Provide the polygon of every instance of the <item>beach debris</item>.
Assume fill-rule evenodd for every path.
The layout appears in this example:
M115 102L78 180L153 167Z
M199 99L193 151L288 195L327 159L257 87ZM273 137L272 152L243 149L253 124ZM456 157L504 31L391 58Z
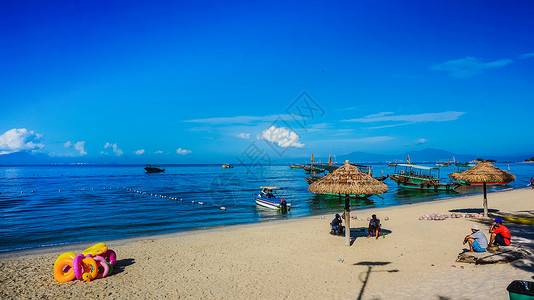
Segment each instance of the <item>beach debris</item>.
M389 219L389 217L387 216L383 219L386 221L390 220Z
M426 214L420 217L419 216L419 220L436 220L436 221L440 220L444 220L450 218L478 218L483 217L483 214L476 213L468 214L453 213L449 215L447 214L440 214L434 213L432 214Z

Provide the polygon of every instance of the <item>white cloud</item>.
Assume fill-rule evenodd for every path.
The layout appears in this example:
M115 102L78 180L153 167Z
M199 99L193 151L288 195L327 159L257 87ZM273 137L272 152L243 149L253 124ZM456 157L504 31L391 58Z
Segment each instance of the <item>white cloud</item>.
M163 152L164 151L158 150L154 152L156 153L154 154L162 154Z
M29 131L25 128L19 129L14 128L5 132L4 134L0 135L0 155L13 153L23 151L38 150L43 148L45 144L37 142L42 136L33 132L35 131Z
M245 139L250 139L251 134L249 133L241 133L237 135L238 138Z
M112 148L112 149L116 156L120 156L124 153L123 152L120 148L119 149L116 143L114 144L110 144L112 143L107 142L104 146L105 149ZM102 152L100 152L106 154L108 153Z
M416 144L425 144L426 143L426 139L422 138L418 140L417 139Z
M484 62L480 59L475 57L466 57L461 59L451 60L447 61L443 63L431 66L431 70L448 72L452 77L461 78L465 78L474 76L480 74L485 70L500 68L515 62L511 59L502 59L490 62Z
M144 154L145 150L143 149L138 149L140 150L136 150L135 153L136 155L140 155Z
M74 146L75 150L77 150L79 153L79 155L86 155L87 153L84 148L85 144L85 141L81 141L77 142Z
M378 122L406 122L408 123L383 126L384 127L391 127L395 126L411 124L425 122L438 122L453 121L458 119L462 115L466 112L446 111L448 112L433 113L429 113L406 115L393 115L390 113L382 113L371 115L361 118L343 120L341 121L348 122L361 122L365 123Z
M299 142L299 135L292 131L291 131L284 127L280 127L270 126L269 128L263 131L259 137L261 139L269 141L276 144L280 147L284 148L289 147L303 148L305 145Z
M67 148L71 147L72 144L71 141L68 141L64 143L64 147Z
M529 58L534 57L534 52L530 52L532 53L525 53L519 56L519 59L525 59Z
M191 150L187 150L180 148L179 147L176 151L176 153L182 155L186 155L192 153L192 151Z

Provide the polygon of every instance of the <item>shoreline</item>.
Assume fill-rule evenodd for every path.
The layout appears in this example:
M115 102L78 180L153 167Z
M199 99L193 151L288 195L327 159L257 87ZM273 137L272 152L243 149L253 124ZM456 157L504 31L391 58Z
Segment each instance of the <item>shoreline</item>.
M436 221L418 220L425 213L469 212L482 210L482 195L471 195L397 206L354 211L358 219L351 221L352 246L346 247L343 236L329 235L332 214L317 215L298 218L193 231L108 242L108 247L117 253L116 271L110 276L89 282L77 281L57 283L52 276L52 265L61 251L39 254L27 254L0 259L0 298L13 299L75 297L81 299L107 298L120 299L168 298L207 299L279 299L283 298L300 299L410 299L414 298L435 299L504 299L509 295L505 287L513 280L533 281L534 260L532 255L506 264L478 265L454 262L465 247L462 241L472 224L477 224L487 237L492 218L459 218ZM509 213L534 212L533 189L520 189L487 195L490 212ZM512 234L512 243L524 247L534 254L534 226L505 223ZM382 220L384 238L367 238L367 218L374 213ZM68 251L81 252L85 247L61 248Z
M334 211L325 214L309 215L291 218L262 221L242 224L232 224L204 227L200 227L189 230L160 234L138 236L134 237L108 240L104 241L100 240L79 242L56 246L43 246L39 248L35 248L0 252L0 259L5 258L17 257L31 255L36 255L53 253L61 251L67 252L74 248L86 248L92 245L100 242L123 245L144 240L151 240L163 238L168 238L188 236L208 231L232 230L232 228L255 226L262 224L267 224L280 222L304 220L308 218L313 218L317 217L334 215L337 213L343 214L342 209L338 212ZM421 202L402 204L392 206L360 209L356 210L351 209L351 216L360 212L364 212L368 210L379 211L400 207L425 205L429 203L453 201L463 197L472 197L483 194L480 192L473 192L475 193L463 194L451 197L437 198L431 198ZM492 191L488 191L488 195L493 194L525 189L529 189L531 187L521 187L517 188L511 188L503 190Z

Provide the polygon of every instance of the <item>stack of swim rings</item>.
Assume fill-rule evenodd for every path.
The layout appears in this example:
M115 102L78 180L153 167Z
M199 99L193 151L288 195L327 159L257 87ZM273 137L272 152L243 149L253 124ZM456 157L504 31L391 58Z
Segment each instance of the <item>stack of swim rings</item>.
M96 278L103 278L111 274L116 261L116 253L110 249L103 243L99 243L90 247L78 255L72 252L67 252L60 255L56 260L54 267L54 278L59 282L67 282L76 279L89 282Z

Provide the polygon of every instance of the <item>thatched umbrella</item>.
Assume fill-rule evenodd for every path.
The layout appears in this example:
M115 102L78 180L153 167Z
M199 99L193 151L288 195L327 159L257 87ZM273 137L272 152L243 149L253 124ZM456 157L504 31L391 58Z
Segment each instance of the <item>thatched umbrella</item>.
M308 190L312 193L338 195L345 195L345 229L346 245L350 245L350 204L349 199L351 195L360 196L366 196L378 194L382 194L388 191L387 185L360 171L357 167L350 165L348 159L344 165L317 181L309 185Z
M488 217L487 196L486 187L487 183L493 184L497 183L501 184L504 183L508 183L515 180L515 176L498 168L494 166L489 162L481 162L469 169L457 175L455 179L458 181L463 181L468 182L471 184L483 184L484 196L483 204L484 208L484 216Z

